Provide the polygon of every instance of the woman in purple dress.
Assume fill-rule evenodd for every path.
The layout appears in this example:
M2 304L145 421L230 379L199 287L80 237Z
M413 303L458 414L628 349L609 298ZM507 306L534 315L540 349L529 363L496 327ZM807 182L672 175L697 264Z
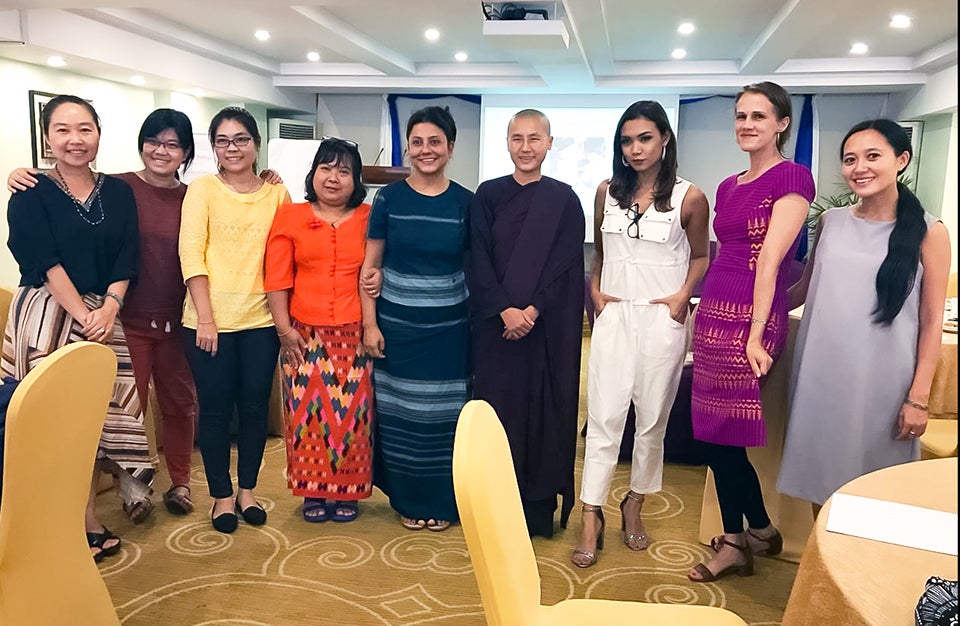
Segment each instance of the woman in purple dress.
M712 468L725 532L711 543L717 555L706 564L698 564L688 575L693 582L710 582L730 573L746 576L753 574L753 556L779 554L783 540L766 513L758 477L747 456L745 447L767 445L759 386L786 342L788 327L787 269L796 251L799 234L816 191L810 170L785 159L781 153L789 135L791 104L789 94L777 84L764 82L744 87L736 98L735 131L739 147L749 155L749 170L724 179L717 191L714 230L721 245L706 277L693 335L694 371L692 391L692 418L695 437L702 441L708 465ZM749 524L744 532L744 516Z

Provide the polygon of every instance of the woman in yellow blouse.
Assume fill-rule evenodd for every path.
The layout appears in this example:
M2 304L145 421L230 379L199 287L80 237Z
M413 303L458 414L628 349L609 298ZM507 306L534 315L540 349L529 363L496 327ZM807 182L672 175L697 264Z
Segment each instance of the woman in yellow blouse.
M179 249L182 271L189 295L185 302L183 320L187 355L197 388L199 404L199 443L210 493L215 500L210 516L215 530L229 534L237 528L239 513L248 524L263 525L268 517L253 495L267 435L268 402L280 344L275 330L263 287L265 243L278 206L291 200L284 186L267 183L255 175L256 157L262 141L254 118L246 109L228 106L212 119L208 134L219 165L219 173L199 178L190 184L183 205ZM234 498L230 472L230 425L235 409L238 416L237 451L238 494Z

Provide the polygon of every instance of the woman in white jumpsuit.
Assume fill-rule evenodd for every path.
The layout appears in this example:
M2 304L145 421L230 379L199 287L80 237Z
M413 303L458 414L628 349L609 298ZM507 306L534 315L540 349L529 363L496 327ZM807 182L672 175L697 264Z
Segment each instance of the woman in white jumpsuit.
M687 342L687 316L691 291L707 269L709 207L703 191L677 176L676 141L664 109L654 101L639 101L627 108L616 128L612 178L598 186L595 205L595 251L591 275L591 294L597 314L591 341L588 376L588 420L584 466L580 497L583 503L582 534L571 560L579 568L591 567L596 561L596 552L603 547L604 518L602 508L607 500L630 403L635 405L636 425L629 490L620 503L624 544L633 551L644 550L651 541L645 531L640 514L645 494L659 492L662 483L663 443L668 417L679 383Z

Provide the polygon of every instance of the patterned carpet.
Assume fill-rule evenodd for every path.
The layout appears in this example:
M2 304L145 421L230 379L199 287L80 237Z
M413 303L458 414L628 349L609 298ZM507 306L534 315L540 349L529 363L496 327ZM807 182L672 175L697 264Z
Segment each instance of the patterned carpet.
M198 452L192 478L197 510L189 517L173 517L160 505L148 521L136 527L126 519L112 493L99 496L103 522L123 537L124 550L99 565L122 622L127 626L292 626L325 624L411 626L418 624L483 626L481 602L460 527L440 533L404 530L380 491L361 505L361 517L354 523L307 524L299 516L299 502L285 489L283 440L272 437L268 442L257 495L270 514L267 526L257 528L243 524L232 536L215 532L208 521L209 505ZM606 508L607 544L596 567L581 571L568 560L579 530L579 511L575 510L570 527L549 540L533 540L541 573L544 604L581 597L722 606L731 609L753 626L779 625L797 566L777 559L758 558L756 575L749 578L728 577L715 584L694 584L685 579L687 570L708 555L709 549L696 543L705 468L669 465L665 469L664 492L648 498L644 510L647 529L655 541L646 552L633 553L620 543L618 503L628 488L628 466L620 464ZM582 458L582 438L577 470L579 478ZM158 488L166 487L165 471Z

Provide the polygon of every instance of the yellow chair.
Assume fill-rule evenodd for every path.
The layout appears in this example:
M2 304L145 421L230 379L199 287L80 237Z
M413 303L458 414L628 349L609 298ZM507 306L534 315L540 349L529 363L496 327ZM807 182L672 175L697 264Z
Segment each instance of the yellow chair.
M484 401L471 401L462 409L456 431L453 458L453 479L461 523L480 591L487 623L493 626L553 626L595 624L641 624L647 626L687 624L728 626L745 626L745 622L733 613L720 608L700 606L656 604L589 599L570 599L551 606L541 606L540 579L535 556L527 531L511 456L505 433L492 407Z
M113 350L97 343L80 342L58 349L27 375L15 391L7 410L2 500L0 504L0 626L120 625L112 601L87 546L83 519L100 435L118 367Z
M0 333L2 333L5 328L8 315L11 303L14 296L14 291L5 286L0 286Z
M929 419L924 433L920 438L920 445L921 460L954 457L958 456L958 421L953 419Z
M948 282L946 297L951 298L958 297L958 273L954 272L949 275Z

